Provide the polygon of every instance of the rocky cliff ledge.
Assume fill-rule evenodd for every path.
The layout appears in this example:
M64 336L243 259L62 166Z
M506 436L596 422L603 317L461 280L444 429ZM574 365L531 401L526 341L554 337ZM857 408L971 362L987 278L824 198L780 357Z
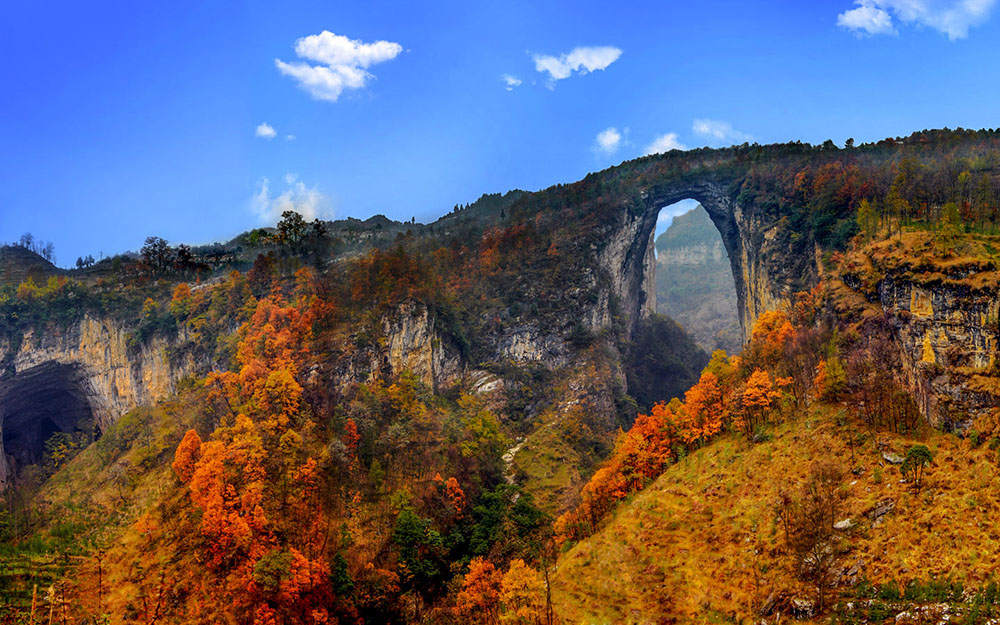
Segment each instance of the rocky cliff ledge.
M900 361L923 413L935 425L949 429L968 429L975 420L1000 404L1000 387L996 358L1000 328L1000 272L985 254L963 257L948 254L944 258L932 253L926 233L908 233L902 242L885 241L848 255L834 287L839 316L847 319L873 313L887 315L894 329L900 353Z

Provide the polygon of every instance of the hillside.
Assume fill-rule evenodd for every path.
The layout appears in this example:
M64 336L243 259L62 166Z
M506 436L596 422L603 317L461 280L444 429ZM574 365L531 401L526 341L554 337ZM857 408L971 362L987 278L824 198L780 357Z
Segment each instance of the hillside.
M688 213L674 217L669 228L656 239L656 295L657 311L674 319L691 334L700 347L708 353L721 348L728 353L738 353L742 346L743 338L737 313L738 305L729 259L718 232L704 208L700 205Z
M777 504L782 493L794 492L817 463L833 460L845 473L836 486L843 497L836 510L837 521L851 519L851 528L839 533L833 572L837 590L829 592L831 602L839 601L846 622L867 616L880 623L875 613L893 617L915 604L949 602L968 612L967 597L936 593L919 602L865 595L869 584L877 589L955 583L971 594L984 589L1000 571L992 536L987 531L996 513L998 473L995 452L968 440L924 429L911 436L866 432L851 423L846 407L819 403L773 428L770 439L753 445L737 434L724 437L680 460L644 490L624 502L599 532L575 545L560 558L553 585L556 608L568 622L662 623L714 623L756 614L766 617L792 614L795 601L815 605L815 588L799 579L793 556L787 552ZM919 493L903 480L898 466L885 461L883 454L903 455L912 444L926 444L936 458ZM853 613L842 606L850 599L873 599L872 604Z
M63 273L50 262L38 254L20 245L0 245L0 284L11 284L16 285L26 280L30 277L37 283L43 283L51 276Z
M659 404L617 443L615 452L582 492L579 508L556 522L565 542L553 582L554 603L567 622L692 623L738 622L749 616L770 619L796 618L812 622L879 623L890 617L897 623L939 622L984 623L998 613L996 583L1000 563L990 556L998 474L997 377L992 345L984 352L958 345L955 320L983 299L995 302L993 236L962 235L948 238L912 230L894 239L858 240L847 253L831 258L829 275L811 295L800 297L791 314L796 323L762 317L742 358L713 361L682 403ZM936 370L936 378L917 400L949 404L951 419L937 425L957 429L948 434L920 419L916 401L901 390L911 373L899 370L899 356L889 337L896 333L903 350L919 351L917 369ZM761 392L754 376L769 370L776 392L765 374ZM914 473L914 452L922 448L927 452ZM760 419L754 428L741 423L754 414ZM962 410L952 402L963 392ZM992 324L990 313L979 323Z
M80 622L322 624L547 622L546 586L552 582L555 622L730 620L807 610L835 615L842 594L877 595L887 610L943 595L942 574L987 594L992 563L963 545L990 545L990 534L946 524L945 518L983 520L995 499L990 460L998 445L997 206L988 194L968 196L967 188L999 189L1000 133L933 131L848 149L798 144L696 150L644 157L542 192L490 195L427 226L384 219L307 222L295 214L218 246L190 249L153 238L141 249L50 280L0 285L0 399L36 381L55 391L35 420L28 402L15 402L2 441L20 461L7 468L8 504L0 520L0 584L9 614L29 620L35 584L50 612ZM685 197L701 200L729 256L747 343L739 355L703 352L672 320L654 315L651 237L660 208ZM905 485L895 462L917 443L926 444L934 462L911 456ZM852 567L861 558L865 576L829 577L831 565ZM52 419L63 407L93 418L86 424ZM748 563L746 533L755 521L760 545ZM862 522L868 508L890 498L894 509ZM841 536L832 525L848 515L857 526ZM776 522L774 497L782 493L782 520Z

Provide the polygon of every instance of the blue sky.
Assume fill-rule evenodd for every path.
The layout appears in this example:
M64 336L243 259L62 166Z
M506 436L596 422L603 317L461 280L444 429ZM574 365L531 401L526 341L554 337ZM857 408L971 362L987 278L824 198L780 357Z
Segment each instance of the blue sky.
M658 149L743 142L873 140L933 127L1000 127L997 0L902 0L743 2L382 2L286 2L54 3L37 0L4 0L0 32L0 81L0 241L12 241L26 231L55 243L59 264L71 265L77 256L137 249L149 234L188 244L220 240L270 221L284 207L333 218L377 214L427 222L486 192L544 188Z

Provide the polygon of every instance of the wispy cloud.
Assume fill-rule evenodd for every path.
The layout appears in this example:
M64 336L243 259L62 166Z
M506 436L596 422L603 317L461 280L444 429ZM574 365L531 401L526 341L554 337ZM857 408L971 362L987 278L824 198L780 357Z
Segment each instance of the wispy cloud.
M265 122L263 122L256 127L255 132L255 136L259 138L269 139L267 140L273 139L276 135L276 130L272 126Z
M663 134L655 138L653 142L648 145L645 151L645 155L649 155L667 152L671 150L687 150L686 146L679 141L677 133L672 132Z
M898 33L894 19L902 23L932 28L946 35L951 40L963 39L968 36L969 29L988 20L997 0L855 0L856 7L845 11L837 16L837 24L861 36Z
M617 151L622 143L623 137L622 133L616 127L610 127L597 134L593 148L598 154L606 155L610 155Z
M294 47L296 55L308 62L287 63L275 58L275 65L281 73L296 80L300 86L316 99L335 102L345 90L361 89L374 77L367 69L376 64L391 60L404 50L400 44L387 41L378 41L366 44L325 30L317 35L311 35L297 40Z
M724 121L707 119L694 119L692 126L692 131L697 135L704 138L714 145L723 144L737 144L753 140L752 136L734 129L730 123Z
M522 84L522 80L515 76L509 74L505 74L500 77L505 84L506 91L511 91Z
M293 174L286 174L283 179L287 187L283 192L276 196L272 195L269 179L265 177L258 180L257 188L251 199L250 208L262 224L273 224L279 220L283 212L289 210L297 212L310 221L318 218L327 219L332 218L332 210L329 198L315 187L308 187Z
M607 46L599 47L578 47L569 52L558 57L547 55L532 55L535 65L536 71L549 74L549 87L553 86L555 81L561 80L569 77L575 73L579 75L605 69L617 60L622 55L622 50L616 47Z

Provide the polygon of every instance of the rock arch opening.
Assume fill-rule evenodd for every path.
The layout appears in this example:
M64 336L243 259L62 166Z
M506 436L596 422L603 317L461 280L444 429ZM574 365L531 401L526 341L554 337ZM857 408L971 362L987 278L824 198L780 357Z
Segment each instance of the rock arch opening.
M3 457L0 461L1 476L6 482L17 468L43 461L46 453L45 444L57 432L70 434L93 431L95 424L95 413L90 401L85 379L76 365L47 362L21 371L0 381L0 425L2 429Z
M710 354L718 348L730 354L740 353L743 342L743 332L740 325L738 301L732 266L721 235L704 207L694 199L685 199L659 209L653 236L654 258L655 312L669 317L681 325L684 329L705 352Z

